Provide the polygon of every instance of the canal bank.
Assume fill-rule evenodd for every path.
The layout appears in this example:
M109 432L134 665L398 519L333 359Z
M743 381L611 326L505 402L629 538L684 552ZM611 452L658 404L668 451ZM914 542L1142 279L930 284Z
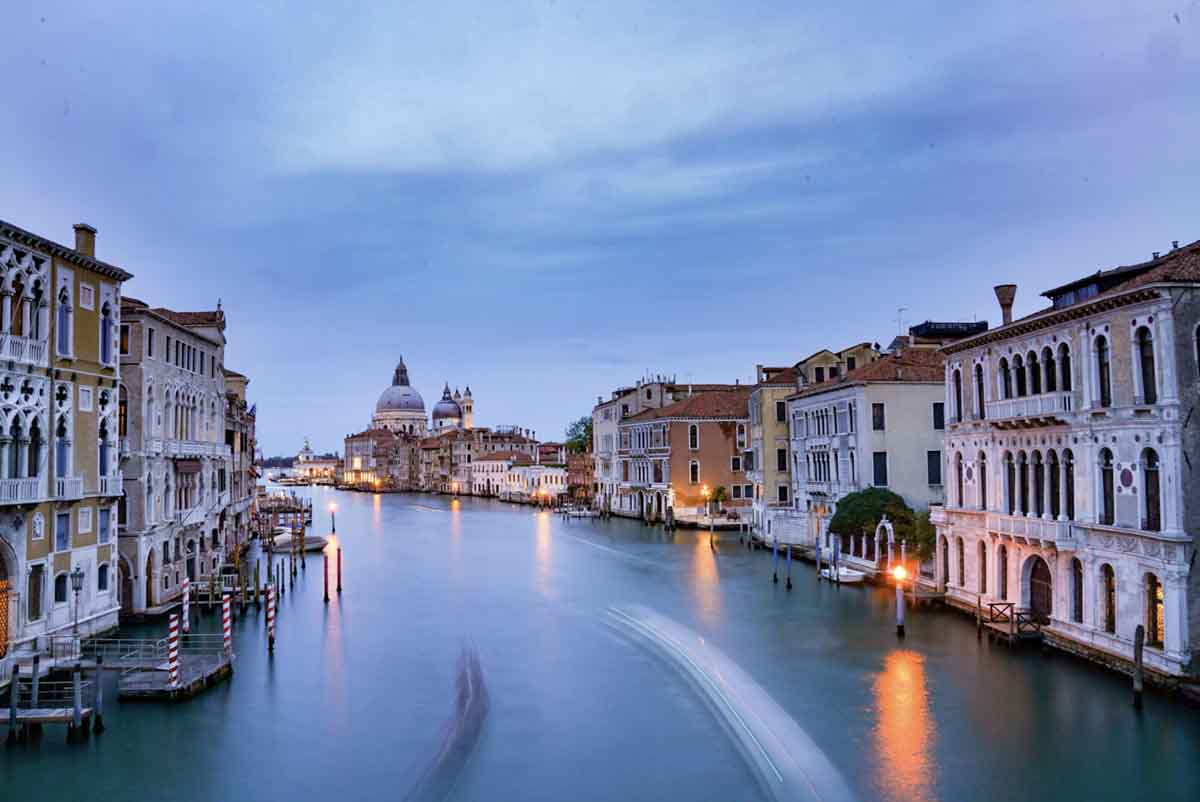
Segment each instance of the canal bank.
M771 582L771 561L737 543L737 533L719 534L714 552L704 531L665 531L626 520L572 520L503 502L402 494L378 496L314 488L297 491L314 500L317 533L328 531L327 504L335 502L345 590L323 605L319 555L308 557L307 568L280 601L276 653L269 658L262 611L233 621L237 666L232 679L181 705L108 704L106 733L78 747L54 737L0 755L5 790L56 799L169 794L178 799L404 798L436 750L455 698L459 659L465 645L476 652L491 702L473 754L456 779L456 800L756 799L759 788L738 749L691 685L607 624L609 608L642 605L707 639L738 665L814 740L861 800L947 800L1188 798L1200 780L1200 716L1168 697L1149 692L1140 715L1130 708L1128 681L1056 652L1017 652L976 638L973 625L948 611L923 609L909 615L905 641L895 639L891 591L818 584L809 565L796 563L791 593ZM217 631L217 615L198 617L200 631Z

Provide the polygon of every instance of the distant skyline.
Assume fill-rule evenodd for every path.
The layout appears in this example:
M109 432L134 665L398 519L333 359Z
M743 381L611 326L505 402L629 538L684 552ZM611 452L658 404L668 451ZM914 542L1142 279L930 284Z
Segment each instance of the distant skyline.
M328 3L177 7L19 2L6 12L4 170L0 183L0 217L67 245L76 221L97 226L97 256L135 273L124 293L179 310L224 307L228 320L227 365L248 375L264 454L293 454L308 436L317 451L341 451L343 435L363 428L401 353L429 409L445 383L473 388L477 425L518 424L550 440L615 387L654 372L702 382L751 381L755 364L789 364L819 348L892 339L902 321L1000 319L991 286L1015 281L1019 316L1042 306L1043 289L1200 238L1196 177L1200 175L1200 2L1085 2L1041 6L843 3L828 11L786 2L699 2L682 4L482 3L381 4L351 13Z

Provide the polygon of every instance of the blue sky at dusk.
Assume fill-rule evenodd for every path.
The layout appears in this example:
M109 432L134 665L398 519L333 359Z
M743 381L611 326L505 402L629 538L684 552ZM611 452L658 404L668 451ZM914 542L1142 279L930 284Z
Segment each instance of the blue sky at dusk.
M17 1L6 8L0 217L67 244L75 221L97 226L97 255L136 274L125 293L178 310L212 308L220 297L228 316L228 365L249 375L264 452L293 454L306 434L320 450L340 450L343 435L362 429L401 352L430 409L445 381L474 390L477 423L525 425L550 439L610 390L649 371L702 381L750 381L755 363L788 364L819 348L893 337L900 307L905 321L999 318L991 285L1018 282L1017 314L1039 307L1038 293L1071 278L1200 238L1200 2L954 3L672 3L386 3L349 11L361 4L59 3Z

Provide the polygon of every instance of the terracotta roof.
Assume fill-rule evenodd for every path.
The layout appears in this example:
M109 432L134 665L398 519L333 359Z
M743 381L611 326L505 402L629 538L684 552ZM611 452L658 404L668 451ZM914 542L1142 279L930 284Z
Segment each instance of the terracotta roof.
M220 310L215 310L191 312L179 312L160 307L149 310L182 326L224 325L224 312Z
M488 453L474 457L473 462L494 461L514 461L529 460L529 455L516 451L504 451L500 452Z
M228 377L243 378L247 378L246 375L225 366L224 370L224 374Z
M133 275L119 267L86 255L69 247L35 234L6 221L0 220L0 232L14 240L27 246L47 252L51 255L68 260L121 282L131 279Z
M748 403L751 386L741 386L737 389L703 392L699 392L662 408L647 410L624 419L621 423L667 418L737 418L748 417Z
M147 303L141 300L128 295L124 295L120 298L122 307L141 308L149 308Z
M795 385L797 381L799 373L799 363L791 367L782 369L773 368L770 370L779 370L768 379L759 383L756 387L774 386Z
M942 383L945 379L944 369L945 355L941 350L926 348L911 348L892 354L888 354L840 377L812 385L787 397L791 399L813 396L851 385L870 383Z

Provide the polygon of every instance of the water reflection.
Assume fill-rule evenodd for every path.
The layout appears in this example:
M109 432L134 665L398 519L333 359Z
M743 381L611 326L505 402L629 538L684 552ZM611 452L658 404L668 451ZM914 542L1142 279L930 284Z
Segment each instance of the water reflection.
M935 800L933 755L936 737L936 727L930 707L924 658L917 651L893 651L885 659L883 672L876 677L874 688L877 722L875 730L876 746L879 757L876 784L886 799L902 802L931 802Z
M691 583L700 616L706 624L716 624L722 607L722 599L719 584L719 570L716 553L712 549L708 534L696 537L692 551L691 570Z
M552 575L551 561L552 557L551 523L550 514L544 511L535 514L535 562L537 574L537 589L547 598L554 598L553 588L551 583Z

